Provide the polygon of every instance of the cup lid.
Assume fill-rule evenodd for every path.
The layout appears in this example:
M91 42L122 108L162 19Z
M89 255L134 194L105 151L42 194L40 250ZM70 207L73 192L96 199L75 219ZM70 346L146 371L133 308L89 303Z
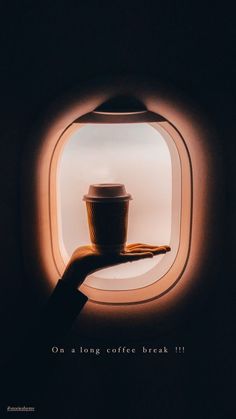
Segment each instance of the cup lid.
M127 193L127 192L124 185L122 184L108 183L102 183L100 184L93 184L89 186L89 190L87 195L84 195L83 199L86 201L90 202L94 202L103 201L101 202L110 201L108 202L115 201L126 201L132 199L131 195Z

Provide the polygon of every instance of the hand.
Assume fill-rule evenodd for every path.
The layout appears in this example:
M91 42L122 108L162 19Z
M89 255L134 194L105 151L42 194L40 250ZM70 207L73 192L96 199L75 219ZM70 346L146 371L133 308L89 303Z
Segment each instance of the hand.
M170 246L156 246L140 243L128 244L124 251L118 254L102 254L95 251L90 245L78 247L73 253L62 277L62 280L65 281L75 288L81 285L88 275L101 269L124 263L152 257L158 254L165 253L170 250Z

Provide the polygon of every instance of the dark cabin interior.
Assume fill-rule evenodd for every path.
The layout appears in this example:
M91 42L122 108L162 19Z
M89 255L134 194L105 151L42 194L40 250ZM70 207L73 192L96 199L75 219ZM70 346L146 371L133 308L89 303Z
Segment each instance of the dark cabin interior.
M217 178L217 194L214 198L214 210L211 215L216 228L211 232L206 231L203 245L208 256L201 280L188 302L160 322L151 319L148 328L140 323L140 336L127 338L119 322L106 334L106 321L102 327L102 338L96 331L96 319L92 319L95 337L87 336L85 328L72 331L70 341L86 346L106 347L148 345L153 347L173 343L186 346L184 357L136 356L84 356L75 361L70 359L62 360L56 372L45 385L47 389L43 417L62 417L86 419L116 417L128 419L185 418L233 418L233 322L234 297L233 248L235 227L233 194L235 187L233 172L235 149L235 40L235 21L233 11L216 4L212 7L188 3L153 5L137 3L131 7L122 3L115 5L111 2L108 7L99 3L59 2L46 4L14 1L2 6L1 21L2 42L1 49L1 209L1 329L2 333L1 356L3 363L20 340L23 331L30 327L45 298L36 292L33 285L34 281L27 273L22 247L22 209L21 176L25 150L30 139L30 133L37 121L58 98L75 87L99 80L111 80L115 77L139 77L143 80L155 80L159 85L167 86L190 100L199 108L216 132L214 139L214 151L220 174Z

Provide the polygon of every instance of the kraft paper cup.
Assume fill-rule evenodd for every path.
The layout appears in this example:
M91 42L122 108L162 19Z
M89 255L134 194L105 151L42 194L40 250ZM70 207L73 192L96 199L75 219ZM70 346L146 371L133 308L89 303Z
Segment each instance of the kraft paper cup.
M120 184L93 184L95 185L90 185L88 194L83 197L86 203L89 229L91 242L94 249L95 250L100 253L118 253L123 251L125 247L127 239L128 217L129 202L131 198L131 195L127 193L124 185Z

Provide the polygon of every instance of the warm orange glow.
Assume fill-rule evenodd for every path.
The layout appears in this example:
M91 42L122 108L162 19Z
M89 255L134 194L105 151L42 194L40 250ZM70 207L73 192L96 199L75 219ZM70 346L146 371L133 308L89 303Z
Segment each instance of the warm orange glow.
M149 278L153 276L152 282L142 282L137 276L128 288L114 290L110 290L109 285L107 289L102 289L99 287L90 286L88 281L80 289L91 299L99 302L114 303L130 303L152 299L165 293L178 281L185 267L189 251L190 241L191 217L191 182L192 184L190 162L182 139L178 134L175 129L165 122L152 123L154 128L161 130L173 156L176 147L180 157L181 165L181 174L179 179L178 169L174 171L174 181L178 188L181 184L181 200L180 207L182 208L180 219L182 220L179 227L178 219L173 223L172 230L176 229L171 241L172 252L166 255L160 262L161 280L155 275L152 268L148 274ZM50 237L52 257L50 264L54 264L58 273L56 277L61 276L65 268L65 264L60 247L61 238L59 234L58 224L57 195L56 185L57 183L57 171L58 159L64 144L73 131L78 129L77 124L72 124L68 131L66 130L60 138L53 151L49 169L49 179L44 181L47 186L49 181L49 189L47 194L49 197L49 206L47 211L49 219L46 225L46 229L49 226L51 233ZM179 211L179 203L175 209L175 202L173 212ZM48 250L45 240L43 248ZM178 200L180 191L174 201ZM173 163L178 164L174 157ZM169 130L170 136L166 135Z
M69 261L69 256L77 246L89 243L89 238L86 213L82 197L89 184L96 182L123 182L132 194L133 200L130 204L128 242L164 243L170 245L172 250L170 254L160 255L154 258L103 270L88 277L85 282L88 287L103 290L132 290L150 285L163 277L172 265L178 252L181 211L181 169L178 151L171 137L156 124L133 124L125 124L87 125L85 132L75 126L75 132L62 150L61 155L57 163L59 168L57 172L57 214L52 214L52 218L57 216L57 228L59 235L55 245L59 244L59 251L65 264ZM52 239L56 236L52 233Z
M156 94L147 92L143 89L135 87L135 96L140 98L151 112L160 114L173 124L181 134L185 142L176 133L175 129L167 122L157 122L158 126L174 138L176 146L181 157L183 187L182 192L182 203L181 244L175 262L162 280L143 288L130 291L108 291L100 290L83 285L81 289L91 300L109 303L131 303L152 300L148 305L139 304L139 313L147 310L163 310L175 303L178 298L183 298L189 287L196 279L204 263L203 233L207 225L209 230L212 227L207 213L207 205L210 201L211 193L211 186L208 180L212 169L212 163L207 146L207 135L205 130L201 129L200 120L186 111L181 104L177 104L175 100L162 97L160 93ZM106 94L95 91L94 95L84 96L83 100L70 102L65 107L60 113L55 114L54 118L40 136L40 148L36 157L37 167L34 180L37 189L35 193L37 212L36 228L40 246L34 251L38 253L37 262L43 270L45 280L54 286L64 269L64 264L58 244L58 231L57 218L52 215L56 213L57 198L55 185L57 162L63 145L74 131L73 121L81 115L91 111L108 97L117 94L116 88L108 88ZM109 310L106 305L101 306L90 302L85 310L95 311ZM192 215L190 202L191 194L191 180L193 189ZM131 309L120 307L119 312L129 312ZM191 157L192 168L190 169L187 150ZM190 248L189 246L190 226L192 225ZM137 310L132 306L133 314ZM33 267L37 273L38 266ZM188 222L192 216L192 223ZM58 142L60 137L60 147Z

